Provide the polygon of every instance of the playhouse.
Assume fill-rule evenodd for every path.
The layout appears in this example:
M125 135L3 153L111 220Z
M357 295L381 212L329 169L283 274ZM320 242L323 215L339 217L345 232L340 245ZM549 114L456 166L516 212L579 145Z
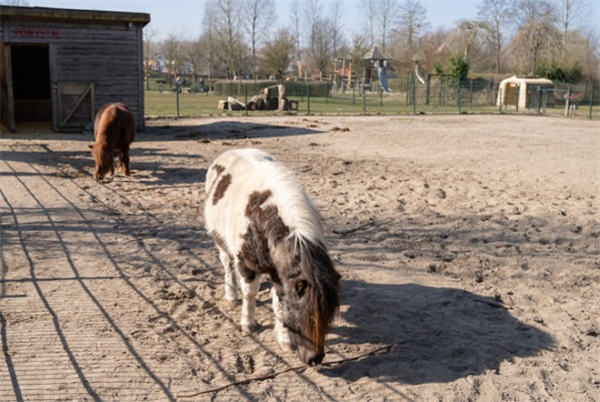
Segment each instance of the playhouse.
M535 100L538 99L538 91L544 89L554 89L554 84L550 79L528 76L523 77L514 75L501 81L499 88L497 102L497 106L501 106L511 108L525 109L531 107L535 107Z

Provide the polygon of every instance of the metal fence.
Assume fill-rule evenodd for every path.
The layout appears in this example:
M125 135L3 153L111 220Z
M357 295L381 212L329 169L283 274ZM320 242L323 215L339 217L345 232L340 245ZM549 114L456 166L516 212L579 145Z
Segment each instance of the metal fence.
M358 82L334 81L285 81L287 99L298 102L298 109L290 113L307 114L392 114L481 113L512 113L574 116L600 120L600 87L590 82L582 84L555 83L553 88L528 86L525 105L519 103L519 96L499 96L500 81L481 79L457 81L451 76L430 75L423 79L411 75L389 81L389 91L385 91L377 81L368 85ZM260 81L243 80L239 81L214 81L203 86L177 87L160 92L152 90L146 91L146 116L192 116L217 115L225 113L238 114L263 114L268 112L247 110L243 106L264 88L278 84L272 81ZM219 100L226 100L231 97L237 99L242 106L236 110L228 108L224 110L218 108Z

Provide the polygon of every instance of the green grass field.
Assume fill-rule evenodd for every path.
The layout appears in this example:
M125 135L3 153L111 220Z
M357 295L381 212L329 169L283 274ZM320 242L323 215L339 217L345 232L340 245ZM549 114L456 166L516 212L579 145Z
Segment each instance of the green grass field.
M469 113L500 113L499 107L492 105L472 105L468 102L461 103L460 109L455 101L449 100L450 105L439 105L436 99L429 105L425 105L421 98L414 107L407 102L406 94L397 93L381 95L377 93L367 94L365 101L356 93L348 92L344 94L334 94L330 97L289 97L293 100L300 102L298 111L288 112L289 114L306 115L338 115L383 114L391 115L408 114L446 114ZM226 100L228 96L202 93L179 93L179 113L176 93L166 90L162 93L155 91L145 91L145 116L150 117L178 117L236 115L263 115L276 112L254 111L237 111L233 112L218 109L219 100ZM575 116L589 118L589 106L580 106L576 111ZM557 107L546 111L547 115L564 115L564 108ZM600 108L596 106L592 111L592 119L600 119ZM242 95L237 97L242 103L246 103L246 97ZM533 110L520 110L519 113L533 113L537 112ZM515 110L503 110L502 113L515 113Z

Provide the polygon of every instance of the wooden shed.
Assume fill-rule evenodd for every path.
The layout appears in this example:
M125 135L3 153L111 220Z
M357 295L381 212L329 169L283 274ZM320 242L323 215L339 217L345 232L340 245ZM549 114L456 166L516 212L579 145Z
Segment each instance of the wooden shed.
M26 7L0 6L0 44L1 123L11 131L17 131L17 122L47 121L54 131L76 131L90 126L99 107L107 102L122 101L131 108L138 130L144 129L143 27L150 21L150 14L138 13Z

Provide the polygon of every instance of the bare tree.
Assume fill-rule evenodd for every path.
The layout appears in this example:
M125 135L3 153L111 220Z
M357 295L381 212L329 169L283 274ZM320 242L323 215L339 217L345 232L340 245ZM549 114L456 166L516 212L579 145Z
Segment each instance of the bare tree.
M556 43L558 33L555 26L556 17L555 19L554 9L548 1L544 0L519 0L518 5L518 30L512 42L518 47L521 47L521 54L528 57L529 72L532 73L536 70L540 57L540 52L545 49L549 55L557 48L551 45Z
M367 47L371 48L375 46L376 40L375 36L376 14L377 5L376 4L377 0L362 0L360 7L362 12L366 17L367 25L366 29L369 42Z
M481 35L482 32L489 32L489 28L486 22L465 19L465 20L460 21L455 31L459 34L452 38L459 38L459 42L464 48L463 59L468 62L470 61L470 53L477 40Z
M238 3L233 0L209 0L205 5L205 16L207 15L213 20L214 36L215 41L220 44L220 50L217 54L225 64L230 76L235 76L241 73L245 66L245 51L241 33L241 18L243 14L237 7Z
M501 56L505 41L504 32L506 32L512 23L515 12L514 0L484 0L479 4L478 15L481 20L487 23L488 34L492 43L495 54L495 72L499 74L501 66Z
M295 50L296 54L295 56L298 67L300 66L302 61L301 48L301 31L300 26L301 22L301 18L299 2L298 0L293 0L290 10L290 15L293 22L293 36L295 40ZM300 67L297 75L301 75Z
M182 57L187 69L188 69L192 76L192 83L195 84L197 83L197 77L200 72L202 65L204 61L203 48L203 43L200 37L196 40L186 41L181 44L181 49Z
M417 40L424 32L428 27L426 10L419 0L405 0L400 4L398 14L398 29L396 30L400 37L400 42L408 54L413 54L415 51Z
M321 77L327 72L328 68L332 61L331 30L331 21L323 16L322 4L317 0L310 0L306 2L305 15L305 19L309 30L308 45L308 50L311 60L314 63L314 67L318 70Z
M562 33L562 57L563 61L567 57L568 53L569 34L573 28L573 26L584 10L584 3L580 0L555 0L555 4L559 15Z
M600 35L597 29L593 26L583 27L580 37L582 45L577 47L580 51L577 56L578 60L583 60L586 76L595 80L600 80Z
M281 28L276 34L274 39L270 41L267 41L262 51L263 57L264 68L269 74L273 74L277 80L281 81L294 57L295 49L295 39L291 32L287 29Z
M322 19L322 10L321 3L317 0L309 0L305 2L305 18L307 26L310 32L308 40L308 46L312 54L314 51L316 36L316 31Z
M204 10L203 21L203 31L199 40L204 62L208 73L208 80L212 79L214 73L217 68L218 53L219 45L217 38L214 19L210 15L210 9L208 5L206 5Z
M420 55L419 66L426 71L434 71L434 66L437 65L440 67L448 63L453 54L447 46L447 38L451 35L448 31L442 28L438 28L437 30L426 32L421 38L419 42L419 47L418 54Z
M147 28L145 28L143 32L143 66L145 75L146 85L146 89L149 90L150 89L149 82L149 78L151 67L151 61L154 60L156 53L156 43L154 42L154 38L156 34L156 30Z
M370 48L378 46L382 52L386 52L388 41L398 20L400 10L398 0L362 0L361 5L361 10L365 15L367 23L366 29L369 40L369 44ZM417 1L415 0L405 0L408 1Z
M260 46L268 35L270 26L274 24L275 17L274 0L246 0L246 10L247 22L246 20L248 34L249 34L253 68L252 75L256 80L256 71L258 67L257 54L258 46Z
M354 34L351 40L352 44L351 45L352 47L350 53L350 62L351 76L354 75L359 79L361 78L364 71L365 63L364 56L372 47L371 41L368 33L364 35L358 34Z
M163 42L161 48L161 52L166 65L168 71L169 81L169 86L171 86L173 78L178 74L180 67L182 63L182 56L180 47L181 41L180 35L171 32Z
M343 25L342 22L343 18L342 13L341 4L340 0L334 0L331 4L331 33L332 51L334 59L338 59L340 50L344 45Z

